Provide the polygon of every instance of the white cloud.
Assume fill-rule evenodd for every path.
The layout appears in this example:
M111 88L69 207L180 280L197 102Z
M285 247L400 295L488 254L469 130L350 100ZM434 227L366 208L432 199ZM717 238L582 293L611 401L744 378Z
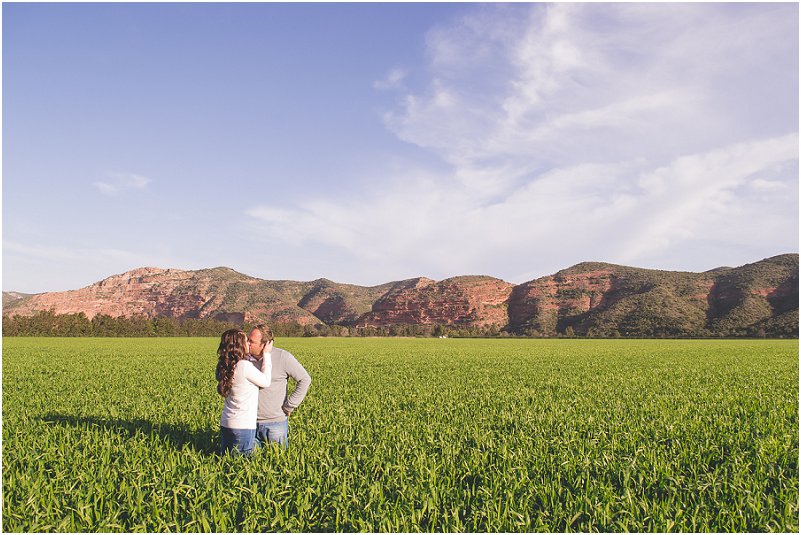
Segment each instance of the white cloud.
M748 178L781 162L796 159L798 136L792 136L727 147L706 153L679 157L664 168L649 169L634 161L617 164L584 164L543 173L496 199L474 195L470 189L461 187L458 180L395 178L392 189L339 202L308 202L293 210L251 209L248 214L261 222L263 231L273 239L310 247L333 246L364 268L339 276L347 282L377 271L388 279L414 275L397 268L411 264L418 266L417 274L430 273L443 278L457 274L486 273L520 282L584 260L606 260L640 266L654 255L674 252L682 243L700 236L732 240L735 245L746 246L756 234L762 240L776 239L755 230L753 219L741 220L741 214L755 211L753 203L737 189L750 183ZM508 264L515 255L526 257L525 263L544 266L536 271ZM739 228L739 236L731 236L733 227ZM783 252L786 242L773 252Z
M76 289L76 286L65 287L58 284L66 280L81 281L78 286L82 287L102 279L116 272L121 272L148 264L141 262L141 257L127 251L116 249L83 247L71 248L62 246L37 243L21 243L11 240L3 240L4 291L19 291L30 293L37 293L45 291L62 291ZM53 275L53 265L58 265L58 276ZM5 287L7 281L16 281L13 287Z
M9 240L3 240L3 249L5 254L9 253L22 256L51 262L70 261L78 261L85 262L88 257L98 261L126 262L136 267L143 267L143 256L128 251L111 248L70 248L58 246L50 246L38 244L25 244Z
M549 166L571 164L579 158L612 161L634 157L645 152L662 159L737 142L754 126L749 112L765 93L797 100L791 73L783 75L789 87L775 86L754 79L753 70L776 75L779 51L789 58L797 57L796 29L792 19L772 8L754 8L669 5L644 6L624 4L606 5L557 4L536 6L511 18L504 8L493 16L477 17L433 32L434 77L429 91L407 97L405 108L388 116L388 126L404 140L432 150L456 166L480 165L481 160L493 155L547 162ZM755 55L753 43L758 41L769 53ZM741 99L730 103L721 102L721 97ZM785 120L785 127L792 128L792 121ZM462 51L461 55L442 51Z
M765 191L769 192L782 190L786 188L785 184L779 181L769 180L759 178L754 180L749 184L751 188L757 191Z
M109 196L115 196L129 191L142 190L146 189L152 180L148 178L140 175L128 173L116 173L109 174L107 180L94 182L93 185L102 193Z
M383 79L375 81L373 84L374 89L384 90L403 89L403 80L407 77L408 73L405 69L399 68L393 68Z
M785 192L797 188L798 134L797 5L665 4L540 4L531 6L482 6L450 25L432 29L427 40L431 81L424 91L407 94L400 108L385 115L386 126L400 138L440 157L450 170L438 173L412 168L382 178L383 189L349 193L347 200L307 200L279 211L256 207L248 212L268 237L308 247L334 247L343 254L341 281L359 281L381 274L379 282L402 276L485 273L521 282L586 259L679 269L707 269L729 262L728 258L759 250L774 254L798 249L797 199Z
M96 282L116 273L121 273L140 267L155 267L193 269L186 260L175 256L169 249L159 246L154 246L137 251L108 247L96 247L82 243L70 247L39 242L26 242L4 239L2 244L3 252L4 286L10 280L16 286L3 289L31 293L73 290ZM53 273L53 265L58 265L58 274ZM207 264L195 267L210 267L214 264Z
M639 221L637 229L628 235L618 255L624 261L636 261L652 251L664 252L677 243L703 234L725 235L727 227L735 226L744 232L740 242L744 245L758 233L752 229L761 223L750 219L742 220L742 214L756 201L736 189L741 186L765 183L759 179L748 182L750 177L783 163L798 159L798 134L793 134L782 137L735 145L703 154L680 157L669 165L652 171L641 177L639 182L643 192L641 206L633 219Z

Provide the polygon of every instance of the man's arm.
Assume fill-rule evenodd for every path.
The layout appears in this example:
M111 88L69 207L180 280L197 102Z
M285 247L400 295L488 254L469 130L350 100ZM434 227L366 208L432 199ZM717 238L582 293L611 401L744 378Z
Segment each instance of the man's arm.
M287 397L282 408L285 414L289 415L292 411L298 407L303 400L311 384L311 377L304 367L299 363L295 357L288 352L284 352L287 375L297 381L297 385L291 395Z

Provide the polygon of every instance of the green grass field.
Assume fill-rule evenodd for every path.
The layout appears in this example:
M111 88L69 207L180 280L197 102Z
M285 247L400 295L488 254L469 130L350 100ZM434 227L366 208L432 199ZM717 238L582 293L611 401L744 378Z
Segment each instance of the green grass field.
M314 377L307 399L290 420L290 451L269 448L248 459L215 456L222 400L215 392L216 339L104 339L4 338L2 351L3 531L623 531L798 531L798 341L478 340L402 339L279 339L277 345L292 352Z

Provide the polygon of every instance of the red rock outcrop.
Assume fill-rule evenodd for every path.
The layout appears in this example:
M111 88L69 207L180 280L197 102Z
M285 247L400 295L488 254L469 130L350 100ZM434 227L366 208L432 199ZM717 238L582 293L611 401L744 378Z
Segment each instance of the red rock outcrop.
M83 313L89 318L102 314L114 317L125 316L192 318L210 318L238 323L247 322L296 322L304 325L321 323L316 317L292 303L283 301L271 295L265 296L270 290L262 287L267 282L240 274L227 268L193 271L145 267L110 277L79 290L38 294L11 304L3 310L6 314L31 315L40 310L53 310L56 314Z
M325 323L331 325L353 325L360 316L371 310L373 303L383 295L393 285L391 283L373 287L363 287L354 285L338 284L326 279L314 280L312 289L298 302L298 306L310 312Z
M181 317L198 310L205 302L203 296L195 292L173 294L174 290L182 286L187 280L192 278L192 272L182 270L145 267L110 277L82 289L63 292L53 292L33 295L13 308L13 312L22 315L31 314L39 310L53 310L58 314L83 312L90 318L102 313L114 317L139 315L154 317L159 315Z
M397 284L374 304L372 311L364 315L356 322L356 326L384 326L409 324L428 325L440 324L445 325L465 325L478 326L497 325L500 329L508 323L507 301L514 285L495 278L483 276L466 276L448 279L438 282L424 278L412 279Z
M517 286L509 303L509 313L512 323L523 323L521 320L551 312L562 313L569 311L576 313L588 312L601 304L609 296L613 289L613 278L611 270L597 270L584 273L568 274L558 274L537 279Z
M27 315L51 309L58 314L82 312L90 318L96 315L192 318L212 318L240 323L287 323L382 327L413 324L476 327L496 326L515 333L559 334L572 329L575 334L705 336L710 334L735 335L760 329L783 336L797 332L798 288L798 254L782 255L736 268L721 268L703 273L661 271L598 263L584 263L517 286L489 276L462 276L439 281L417 278L371 287L341 284L324 279L309 282L261 280L224 268L189 271L175 269L141 268L108 278L79 290L23 296L4 293L3 314Z
M546 336L563 332L569 327L579 334L585 334L594 328L606 334L618 331L621 323L625 326L639 323L650 326L656 316L679 325L677 334L684 332L701 332L705 326L709 303L709 297L714 288L715 275L640 269L601 263L583 263L550 275L516 286L509 301L510 329L517 332L535 332Z

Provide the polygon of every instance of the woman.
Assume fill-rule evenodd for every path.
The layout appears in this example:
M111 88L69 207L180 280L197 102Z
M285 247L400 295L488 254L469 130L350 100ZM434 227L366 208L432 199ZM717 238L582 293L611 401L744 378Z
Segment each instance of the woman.
M235 451L247 455L252 452L255 442L259 388L268 388L271 378L271 359L263 359L262 370L257 369L247 358L249 351L249 343L243 330L232 329L223 333L217 353L218 357L216 376L218 383L217 392L225 398L220 424L221 436L221 453Z

